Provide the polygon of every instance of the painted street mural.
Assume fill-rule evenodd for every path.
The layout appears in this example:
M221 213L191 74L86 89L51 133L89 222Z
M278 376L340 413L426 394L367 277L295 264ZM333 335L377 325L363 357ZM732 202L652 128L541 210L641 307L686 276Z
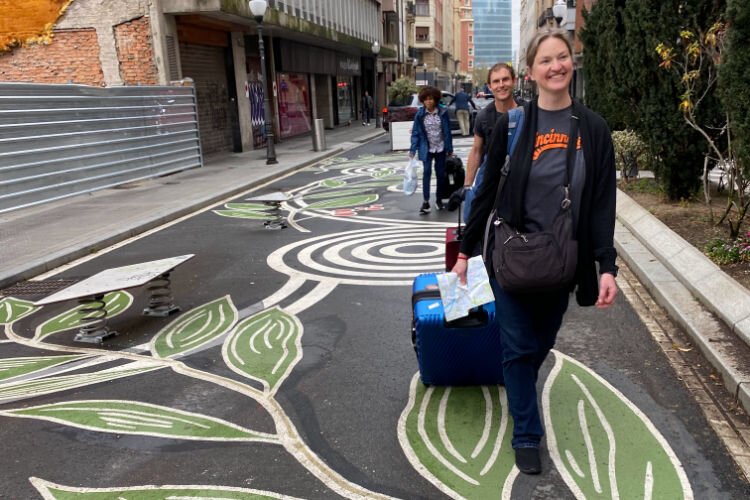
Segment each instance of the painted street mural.
M442 271L445 229L453 223L417 216L418 195L407 199L415 208L411 217L395 216L390 207L406 198L401 190L404 153L330 159L303 172L304 185L284 189L289 198L278 206L289 228L276 231L262 230L261 222L278 216L269 205L237 199L201 215L204 232L225 220L243 238L249 253L254 240L277 238L278 245L250 263L258 277L245 280L248 291L266 285L263 296L218 290L186 265L174 273L185 278L174 294L191 297L180 314L161 320L139 316L143 292L113 292L104 297L109 324L122 335L99 345L73 343L72 338L81 324L80 306L70 303L36 308L31 300L11 296L0 299L0 421L22 432L76 437L78 443L97 443L108 450L107 463L117 464L118 441L129 460L162 463L196 445L198 450L225 450L248 468L256 456L283 464L289 475L305 478L290 491L284 481L231 484L211 477L217 471L196 470L194 482L161 485L155 472L150 483L136 484L126 476L87 465L94 473L68 478L42 463L24 478L44 499L186 499L399 498L411 495L374 487L389 480L367 480L343 464L347 457L327 454L325 412L316 413L321 421L311 428L298 398L312 379L311 365L328 367L338 355L326 346L345 342L342 336L322 346L316 337L332 330L336 317L306 322L306 314L333 302L350 301L364 323L378 304L359 304L361 292L407 296L413 278L420 273ZM565 353L556 350L541 385L548 454L569 498L694 498L693 489L679 457L648 416L602 375ZM374 352L368 370L383 384L402 388L395 396L402 411L377 440L398 443L393 463L406 464L430 487L420 498L512 498L519 478L510 444L512 426L503 386L461 387L424 387L417 375L392 377ZM407 305L398 313L401 331L394 336L406 340L410 319ZM383 334L375 327L346 334L361 338ZM136 459L135 442L147 447L148 453ZM458 139L458 151L465 158L469 143Z

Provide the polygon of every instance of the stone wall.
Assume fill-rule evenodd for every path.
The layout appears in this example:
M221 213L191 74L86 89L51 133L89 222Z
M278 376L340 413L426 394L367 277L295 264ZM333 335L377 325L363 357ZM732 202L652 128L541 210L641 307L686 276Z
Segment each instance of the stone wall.
M158 84L158 75L154 61L154 55L149 18L143 17L114 26L114 32L117 50L117 56L120 66L119 72L123 85L133 85L137 84L148 85Z
M96 31L92 29L75 29L54 32L53 42L49 45L30 45L26 47L16 48L10 52L0 55L0 81L48 83L74 83L100 86L104 84L104 77L99 59L99 45Z

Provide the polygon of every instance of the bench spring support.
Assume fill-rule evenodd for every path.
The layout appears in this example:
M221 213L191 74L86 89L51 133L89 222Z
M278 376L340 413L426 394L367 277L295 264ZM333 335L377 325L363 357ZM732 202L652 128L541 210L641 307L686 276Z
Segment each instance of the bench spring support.
M81 316L79 320L81 325L77 334L74 339L76 342L95 343L102 343L104 339L117 335L117 333L109 329L107 325L107 317L108 313L103 295L97 295L79 299L80 307L78 311Z
M174 304L174 299L172 294L171 285L170 270L151 281L147 287L150 294L148 307L143 310L143 315L147 316L166 317L180 311L180 307Z

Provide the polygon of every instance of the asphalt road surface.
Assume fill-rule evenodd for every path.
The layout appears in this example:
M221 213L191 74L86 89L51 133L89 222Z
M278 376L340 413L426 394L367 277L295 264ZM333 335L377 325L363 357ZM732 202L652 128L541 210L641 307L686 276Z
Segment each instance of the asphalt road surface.
M604 311L570 305L555 351L545 364L538 384L547 434L543 449L544 471L540 476L523 476L514 468L510 439L512 430L503 387L425 387L418 381L418 368L410 336L412 279L419 273L442 271L444 229L455 223L456 212L441 211L419 216L420 194L405 197L400 188L406 154L390 152L384 137L340 157L333 158L59 271L43 282L83 279L107 269L189 254L196 255L171 272L171 292L182 312L167 318L142 316L150 292L144 285L104 296L108 327L121 333L99 345L72 341L81 324L75 300L35 308L31 303L46 294L33 292L0 302L0 320L6 332L0 347L0 498L108 499L113 498L401 498L405 499L576 498L749 498L750 490L632 306L621 293L614 307ZM247 199L282 192L291 197L280 208L289 228L265 230L271 206ZM470 142L456 138L458 155L466 158Z

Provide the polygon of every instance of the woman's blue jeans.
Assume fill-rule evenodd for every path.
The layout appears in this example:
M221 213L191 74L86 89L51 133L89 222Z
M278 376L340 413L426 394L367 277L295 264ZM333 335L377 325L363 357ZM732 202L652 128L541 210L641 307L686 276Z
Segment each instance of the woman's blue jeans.
M568 308L569 290L564 290L555 292L528 294L509 294L504 292L495 279L491 279L500 328L503 353L503 371L510 412L514 421L512 448L538 447L544 433L539 412L536 384L539 370L549 352L553 348L564 314Z
M430 197L430 188L432 165L434 160L434 166L437 182L436 200L440 202L444 193L446 152L443 151L438 153L428 153L427 159L423 161L423 167L424 165L422 182L423 188L423 197L424 201L429 201Z

